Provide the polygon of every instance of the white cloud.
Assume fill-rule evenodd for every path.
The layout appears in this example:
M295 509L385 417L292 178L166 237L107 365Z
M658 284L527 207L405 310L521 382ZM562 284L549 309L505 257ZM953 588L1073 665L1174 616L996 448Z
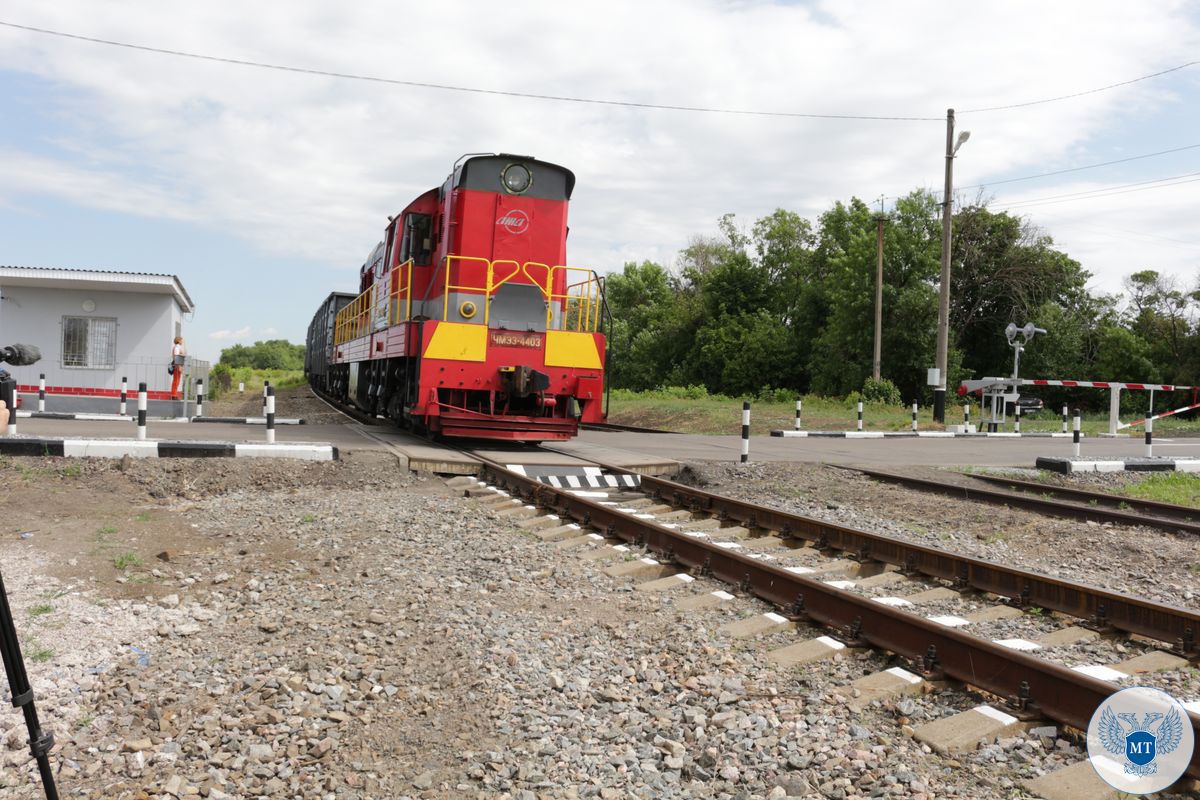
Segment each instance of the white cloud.
M0 29L0 68L32 72L65 88L50 99L63 126L57 154L0 153L0 180L9 192L49 193L83 205L142 215L191 220L238 235L268 254L314 259L349 268L360 263L392 214L423 190L440 183L460 153L484 150L528 153L569 166L580 178L572 208L571 262L608 271L635 257L669 262L691 234L711 232L720 213L735 212L746 223L780 205L813 217L837 199L902 194L917 186L941 186L943 123L796 119L636 109L435 91L206 63ZM23 7L18 22L160 47L401 79L571 96L725 108L942 117L947 107L993 106L1064 94L1152 72L1194 58L1199 26L1183 1L1157 4L1152 13L1129 2L861 2L825 0L796 4L613 0L553 5L517 0L488 8L461 2L406 6L401 19L392 3L254 5L114 2L99 16L82 0ZM1039 171L1076 160L1114 124L1181 104L1151 80L1128 88L1010 112L960 114L960 126L974 133L957 164L959 184L975 184L1008 170ZM1107 287L1130 260L1081 224L1091 218L1080 203L1062 207L1066 222L1043 222ZM1132 227L1157 232L1179 229L1188 204L1152 191L1136 203L1113 200L1109 207ZM1194 269L1196 252L1162 250L1166 271Z
M207 335L209 339L216 340L232 340L245 338L251 334L252 330L251 326L245 326L236 330L230 330L224 329L211 332Z
M274 336L278 335L279 331L274 327L268 327L260 330L260 335L266 337Z

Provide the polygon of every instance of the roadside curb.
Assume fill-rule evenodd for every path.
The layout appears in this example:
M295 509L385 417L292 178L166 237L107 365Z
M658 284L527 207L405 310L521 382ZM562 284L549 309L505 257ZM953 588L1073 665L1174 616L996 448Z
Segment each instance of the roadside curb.
M1152 472L1166 472L1175 471L1179 472L1200 473L1200 459L1186 458L1150 458L1140 457L1120 459L1079 459L1060 457L1037 457L1035 464L1037 468L1064 474L1087 472L1114 472L1129 471Z
M318 443L255 443L123 440L119 439L85 439L0 437L0 455L21 456L86 457L119 458L127 456L137 458L193 458L264 457L314 461L330 461L339 459L338 449L335 445Z

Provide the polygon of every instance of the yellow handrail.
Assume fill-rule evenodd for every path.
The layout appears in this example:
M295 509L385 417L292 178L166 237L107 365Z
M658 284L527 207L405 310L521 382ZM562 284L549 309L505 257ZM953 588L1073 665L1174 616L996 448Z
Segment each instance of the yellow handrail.
M454 255L446 257L442 320L448 319L450 294L452 290L481 292L490 298L497 288L521 274L541 291L547 302L546 329L594 333L599 327L602 296L601 282L593 270L565 265L548 266L540 262L519 262L506 259L493 261L480 257ZM334 343L340 345L365 335L372 329L372 316L380 284L374 284L336 314ZM411 319L413 263L411 259L393 268L402 271L401 276L390 278L387 320L390 326ZM451 267L455 261L483 264L485 277L482 286L463 283L451 283ZM567 284L561 293L553 291L556 274L561 270L570 279L576 273L583 274L580 280ZM529 271L538 268L547 270L544 285ZM484 302L483 325L490 322L490 303ZM562 318L556 328L553 320L556 303L562 311ZM506 272L500 279L496 278L497 266ZM402 318L398 300L405 300Z

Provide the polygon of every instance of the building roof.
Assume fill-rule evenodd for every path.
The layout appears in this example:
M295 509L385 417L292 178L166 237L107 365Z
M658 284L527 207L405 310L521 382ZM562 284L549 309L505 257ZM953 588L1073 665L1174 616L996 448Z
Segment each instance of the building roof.
M41 268L10 266L0 266L0 286L22 286L46 288L69 288L161 294L171 294L184 313L195 311L194 304L177 276L167 274L58 268Z

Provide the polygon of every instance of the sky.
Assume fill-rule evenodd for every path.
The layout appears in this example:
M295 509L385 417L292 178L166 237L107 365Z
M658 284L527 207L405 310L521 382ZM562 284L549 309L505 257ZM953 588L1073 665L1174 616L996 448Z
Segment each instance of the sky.
M384 2L108 0L57 0L53 3L12 0L0 7L0 22L220 58L416 83L619 103L581 102L451 90L201 60L0 27L0 265L176 273L197 305L184 327L191 354L215 361L223 347L277 337L301 343L316 307L330 291L356 291L358 270L393 215L426 190L441 184L459 155L472 152L516 152L563 165L576 172L567 262L606 273L647 258L671 267L691 236L717 234L717 219L729 212L744 226L780 207L814 219L838 200L892 198L920 187L942 191L947 108L971 135L955 158L956 197L1027 217L1092 274L1091 289L1112 294L1132 271L1155 269L1194 289L1200 277L1200 43L1200 5L1188 2L883 0L786 2L687 0L401 4ZM618 104L719 109L706 112Z

